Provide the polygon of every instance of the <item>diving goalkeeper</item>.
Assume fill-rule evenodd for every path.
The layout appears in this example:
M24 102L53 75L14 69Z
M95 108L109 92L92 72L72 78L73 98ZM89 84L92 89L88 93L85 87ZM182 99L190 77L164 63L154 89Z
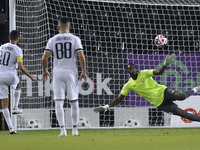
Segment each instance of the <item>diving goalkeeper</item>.
M200 91L200 85L199 87L195 87L191 90L181 93L174 90L168 88L164 85L161 85L156 82L152 77L152 76L157 75L161 75L168 65L169 65L176 60L176 58L175 54L170 55L172 56L166 56L165 62L164 63L162 67L157 70L152 69L150 70L142 70L138 73L136 67L134 64L128 64L127 68L127 72L129 73L131 78L129 80L124 86L122 90L121 89L121 94L113 101L111 103L104 106L101 106L97 108L94 108L94 112L99 112L104 111L120 103L129 92L134 92L147 100L153 105L159 109L157 110L161 110L168 113L172 113L173 115L177 115L190 120L200 122L200 117L197 116L193 114L189 113L186 112L177 106L178 105L173 102L177 100L182 101L198 91Z

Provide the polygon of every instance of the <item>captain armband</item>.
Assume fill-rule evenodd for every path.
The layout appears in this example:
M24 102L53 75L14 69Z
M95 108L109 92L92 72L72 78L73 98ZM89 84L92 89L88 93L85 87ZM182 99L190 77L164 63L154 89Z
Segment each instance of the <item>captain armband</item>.
M22 57L20 56L18 57L17 58L17 62L23 62Z

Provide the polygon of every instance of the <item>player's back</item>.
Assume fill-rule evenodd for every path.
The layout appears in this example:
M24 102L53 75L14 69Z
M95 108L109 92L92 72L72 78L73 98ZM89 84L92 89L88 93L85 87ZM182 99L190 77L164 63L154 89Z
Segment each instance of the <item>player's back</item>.
M51 51L53 54L54 59L53 64L53 70L62 69L68 70L70 72L76 73L77 71L76 63L77 57L77 51L83 50L81 43L80 38L70 33L59 33L53 37L48 41L46 49L47 51Z
M12 71L16 72L17 57L22 56L22 52L21 48L20 48L16 45L11 43L7 43L3 45L0 48L0 57L1 61L0 66L0 72Z

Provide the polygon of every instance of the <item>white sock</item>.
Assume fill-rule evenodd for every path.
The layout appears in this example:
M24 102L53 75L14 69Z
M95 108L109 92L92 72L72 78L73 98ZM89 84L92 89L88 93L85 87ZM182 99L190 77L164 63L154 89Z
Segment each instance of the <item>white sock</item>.
M76 101L72 101L70 102L71 108L71 113L72 127L73 132L74 131L78 131L77 126L78 126L79 116L79 105L78 100Z
M2 109L2 114L3 112L4 117L9 128L9 129L12 128L13 128L13 126L11 120L10 113L8 109L8 107L6 107Z
M196 87L192 89L194 92L195 94L198 90L197 91Z
M14 109L18 109L19 100L20 100L21 89L20 88L16 88L18 89L14 90Z
M63 103L64 105L64 100L55 100L55 109L56 115L59 125L61 129L61 133L62 132L66 131L65 127L64 114Z

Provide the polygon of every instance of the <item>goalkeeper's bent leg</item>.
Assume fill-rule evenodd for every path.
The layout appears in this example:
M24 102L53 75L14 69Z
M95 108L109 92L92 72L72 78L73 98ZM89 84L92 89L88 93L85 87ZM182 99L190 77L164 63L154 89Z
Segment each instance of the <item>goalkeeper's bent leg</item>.
M182 93L176 92L175 91L174 98L174 99L179 100L184 100L192 95L197 92L200 91L200 86L196 87L191 90L189 90L187 91Z
M188 97L194 94L194 91L192 90L188 90L190 91L182 92L184 93L176 92L174 94L174 100L181 100L179 101L187 99Z

